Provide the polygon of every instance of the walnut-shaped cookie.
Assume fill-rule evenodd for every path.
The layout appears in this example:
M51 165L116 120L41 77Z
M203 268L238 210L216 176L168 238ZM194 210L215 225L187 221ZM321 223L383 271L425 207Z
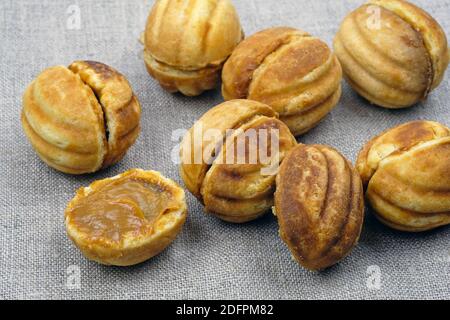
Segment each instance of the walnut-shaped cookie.
M324 42L302 31L285 27L278 27L265 30L257 33L241 42L227 61L224 67L222 75L222 93L225 100L236 99L250 99L264 103L272 107L279 115L281 120L286 123L295 136L305 133L316 125L336 106L341 95L341 89L342 69L336 57Z
M296 145L296 141L285 124L277 119L277 114L269 106L249 100L232 100L217 106L208 111L189 131L183 140L181 147L181 162L180 173L187 187L205 206L205 211L212 214L225 221L237 223L242 223L253 220L270 210L273 204L273 196L275 184L275 177L279 165L288 151Z
M173 1L169 0L158 0L154 5L148 18L144 36L144 58L147 69L151 76L157 80L163 88L171 92L179 92L188 96L196 96L217 86L222 68L225 61L239 42L243 39L243 33L237 12L230 0L198 0L194 1L184 0Z
M429 121L414 121L391 129L374 138L367 143L359 154L356 166L367 189L366 196L379 220L392 228L404 231L416 232L430 230L450 223L450 129L438 123Z
M157 172L134 169L114 177L94 182L88 187L79 189L74 197L68 205L65 212L65 219L66 229L69 237L88 259L107 265L128 266L140 263L147 260L163 251L176 237L180 232L187 216L187 210L184 191L173 181L164 177Z
M68 67L59 66L48 68L37 77L26 90L23 98L22 123L26 135L40 158L50 166L65 173L74 174L80 174L91 173L116 163L122 159L128 150L134 143L140 133L140 105L129 83L124 76L112 68L99 62L87 61L76 61Z
M320 270L334 265L347 256L359 240L364 218L364 202L362 182L357 172L349 161L333 148L321 145L306 145L300 144L289 153L281 165L276 182L275 204L274 212L278 219L280 236L287 245L297 262L306 268L312 270Z
M359 94L378 106L389 108L404 108L409 107L427 98L431 91L441 83L449 62L449 53L446 36L440 25L427 13L409 2L401 0L372 0L348 15L343 22L336 36L334 43L334 48L343 68L345 76L349 83Z

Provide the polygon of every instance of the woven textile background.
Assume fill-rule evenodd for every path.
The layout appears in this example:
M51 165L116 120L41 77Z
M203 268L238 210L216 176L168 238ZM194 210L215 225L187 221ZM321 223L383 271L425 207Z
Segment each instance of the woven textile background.
M90 184L94 180L112 176L134 167L157 170L181 183L177 166L171 160L171 153L176 144L171 137L173 129L188 128L207 110L223 100L218 89L194 99L164 92L148 74L142 60L142 47L138 40L153 1L143 0L0 0L0 9L0 299L31 298L70 299L74 298L101 299L131 298L142 299L238 298L277 299L414 298L450 298L450 227L420 234L408 234L390 230L375 220L369 210L359 246L340 264L322 273L307 272L293 261L288 250L279 238L276 219L270 214L260 220L244 225L227 224L204 214L201 205L188 193L190 214L183 231L172 245L160 255L141 265L125 269L102 266L86 260L65 235L63 211L77 188ZM60 64L67 65L77 59L97 60L113 66L127 76L143 106L141 137L120 164L94 175L76 177L58 173L41 162L25 138L19 120L23 90L46 67ZM450 79L448 74L443 83L426 102L407 110L391 111L371 106L358 96L345 84L343 96L337 108L314 130L300 138L300 142L328 144L337 148L353 161L365 141L386 128L414 119L436 120L450 126ZM346 13L364 2L358 0L234 0L247 36L266 27L285 25L303 29L323 39L330 45L339 25ZM435 17L450 37L450 0L414 0ZM372 280L379 270L381 277L380 287ZM79 272L81 282L79 287L72 280ZM76 15L78 9L80 13L80 28L76 28Z

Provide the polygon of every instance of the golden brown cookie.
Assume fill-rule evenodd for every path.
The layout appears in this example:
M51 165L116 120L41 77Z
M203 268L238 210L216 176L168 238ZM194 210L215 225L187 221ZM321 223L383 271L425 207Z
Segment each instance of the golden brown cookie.
M88 259L107 265L128 266L143 262L158 254L163 250L174 240L181 230L186 219L187 213L184 191L173 181L164 177L157 172L134 169L114 177L94 182L88 187L79 189L65 211L65 219L66 229L69 237Z
M335 51L340 61L349 84L361 95L376 105L388 108L404 108L409 107L426 98L442 81L449 62L449 53L446 36L440 25L427 13L409 2L401 0L372 0L348 15L343 22L334 42Z
M238 15L230 0L182 0L178 1L160 0L154 4L148 19L144 37L145 46L144 59L148 71L161 85L165 89L171 92L179 91L188 96L196 96L207 90L214 88L217 84L223 64L236 46L244 38Z
M94 172L116 163L122 159L131 145L133 145L140 132L140 105L129 84L125 77L112 68L99 62L87 61L76 61L67 68L63 66L58 66L46 69L36 78L26 90L23 99L22 124L26 135L42 160L55 169L69 174L81 174Z
M280 116L280 120L286 123L292 132L296 136L306 132L318 124L336 105L341 95L341 86L342 70L337 59L324 42L302 31L286 27L279 27L265 30L257 33L241 42L225 64L222 75L222 93L225 100L238 99L251 99L271 106Z
M205 206L206 211L226 221L238 223L246 222L257 218L267 212L273 204L273 196L276 170L287 152L296 145L296 141L285 124L277 119L277 114L269 106L249 100L232 100L217 106L208 111L190 130L183 140L181 148L181 162L180 173L187 187ZM272 135L277 139L271 140Z
M364 210L363 189L360 177L349 161L331 147L320 145L304 145L300 144L289 153L281 165L276 182L275 204L274 211L278 219L281 237L287 245L296 260L307 269L314 270L324 269L337 263L347 255L357 243L361 232L364 216Z
M391 227L398 230L414 232L429 230L444 225L450 224L450 129L438 123L429 121L414 121L391 129L374 138L367 143L359 154L356 166L367 188L366 196L379 220Z

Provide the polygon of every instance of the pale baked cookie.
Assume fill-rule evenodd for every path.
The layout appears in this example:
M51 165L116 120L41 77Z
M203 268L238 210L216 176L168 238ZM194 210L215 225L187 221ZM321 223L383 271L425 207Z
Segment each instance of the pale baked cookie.
M286 157L281 166L276 182L275 204L274 211L278 219L281 237L287 245L296 260L307 269L314 270L324 269L337 263L349 254L358 241L362 228L364 216L364 208L363 189L360 177L349 161L337 151L330 147L321 145L297 145Z
M446 36L440 25L427 13L409 2L401 0L372 0L348 15L343 22L336 36L334 43L335 52L340 61L349 84L361 95L374 104L387 108L404 108L409 107L427 98L431 91L439 86L443 78L449 62L449 53Z
M65 219L66 229L69 237L87 258L106 265L129 266L143 262L158 254L170 244L180 232L187 216L187 210L184 192L175 182L164 177L159 172L133 169L115 177L94 182L88 187L79 189L74 199L69 203L65 212Z
M281 120L286 123L295 136L305 133L319 123L337 104L341 95L341 89L342 69L336 57L324 42L302 31L286 27L278 27L265 30L257 33L241 42L225 64L222 75L222 93L225 100L238 99L250 99L264 103L272 107L279 115Z
M182 142L180 173L187 187L205 206L206 211L226 221L237 223L241 223L253 220L267 212L273 206L273 195L275 184L275 176L279 165L288 151L296 145L296 141L285 124L277 119L277 114L269 106L249 100L231 100L213 108L203 115L189 131ZM277 131L277 138L275 143L270 139L271 133ZM242 152L236 152L239 148L239 141L244 141ZM230 160L228 155L237 155ZM267 155L265 161L261 154Z
M428 230L450 224L450 129L438 123L429 121L414 121L391 129L374 138L367 143L359 154L356 166L367 189L366 196L379 220L391 227L399 230L415 232Z
M157 80L163 88L171 92L179 91L188 96L196 96L207 90L211 89L217 86L223 64L236 46L243 39L243 33L236 10L229 0L182 0L178 1L164 0L158 0L152 9L147 22L144 38L145 47L144 58L147 69L151 76Z
M135 142L140 132L140 105L129 83L124 76L112 68L99 62L87 61L76 61L68 67L60 66L52 67L45 70L36 78L26 90L23 98L22 123L26 135L34 148L42 160L55 169L66 173L75 174L91 173L116 163L122 159L128 150Z

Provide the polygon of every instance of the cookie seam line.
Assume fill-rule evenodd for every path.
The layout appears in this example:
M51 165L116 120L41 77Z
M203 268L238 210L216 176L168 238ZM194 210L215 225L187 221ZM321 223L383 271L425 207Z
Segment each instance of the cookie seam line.
M70 66L66 68L80 79L82 83L90 89L94 95L97 101L100 106L102 111L104 131L104 137L106 141L106 145L107 149L102 160L102 167L106 159L110 156L113 149L111 138L112 132L111 134L110 124L108 120L107 111L107 107L101 102L101 98L96 91L88 82L84 81L80 74L70 69ZM125 137L130 134L131 134L139 127L139 123L123 135L116 138L119 139ZM131 97L127 104L123 106L127 106L133 102L133 99L137 99L134 93L132 91ZM137 101L138 106L140 101ZM78 61L82 63L85 61ZM118 70L115 72L119 74Z
M292 34L288 37L287 41L282 41L274 50L269 53L263 58L261 62L252 72L250 76L250 80L248 88L246 90L245 95L248 99L249 96L254 78L255 73L264 65L265 65L267 60L270 56L274 55L280 50L284 47L291 45L296 39L301 39L310 38L315 39L314 37L308 34L303 34L295 33L297 34Z
M406 23L419 35L422 42L426 50L427 54L428 65L429 73L427 88L423 94L422 99L426 99L432 90L433 85L436 72L430 50L421 31L413 24L411 23L401 16L394 11L380 4L377 4L369 3L369 5L376 6L381 8L390 12Z
M216 143L217 151L217 155L210 155L209 163L212 159L212 163L207 165L203 178L199 186L199 193L202 203L204 198L203 193L204 184L208 173L214 164L217 158L222 151L228 139L234 135L232 134L225 134L222 140ZM271 118L279 119L276 117L269 117L268 115L260 114L255 114L240 121L234 126L232 128L226 129L226 131L231 130L237 130L245 125L250 123L259 118L265 117L270 119Z
M148 49L144 49L144 55L148 55L149 56L158 64L170 69L178 72L191 73L199 73L205 70L212 70L216 69L221 68L225 62L231 54L226 57L225 59L218 63L212 62L208 64L203 67L198 68L196 67L182 67L169 64L158 59L153 55L152 55ZM145 56L144 57L144 61L147 65L147 62Z
M345 229L348 224L353 208L353 190L354 192L353 179L352 170L348 161L341 154L336 151L340 158L344 161L346 169L349 171L350 179L350 199L347 206L347 212L341 226L339 230L338 236L335 237L334 241L330 241L329 245L322 253L324 256L328 254L339 244L342 239L342 235ZM329 160L326 155L323 151L318 149L325 157L327 162L327 167L329 164ZM328 180L327 191L327 196L326 201L328 201L328 190L330 185ZM329 167L328 168L328 178L329 176ZM341 260L345 258L345 256L341 258ZM321 218L324 216L322 214Z
M430 140L425 140L419 141L411 146L406 150L397 149L396 151L390 153L377 162L376 168L371 168L373 172L369 179L369 183L373 176L380 167L392 161L392 158L398 157L402 156L407 153L418 150L423 147L423 145L427 146L436 144L442 140L448 139L450 143L450 134L447 136L434 138ZM371 153L374 147L373 145L377 142L375 140L372 146L369 150L365 159L367 163L369 154ZM383 134L376 138L377 140L381 138Z
M398 128L403 127L403 124L392 129L387 129L382 132L370 140L366 142L365 146L361 149L360 154L364 152L365 156L360 159L360 156L358 156L357 163L357 166L360 161L363 165L364 169L367 168L371 171L373 172L368 179L369 184L370 180L375 173L378 169L381 161L392 154L392 153L386 156L376 163L376 165L374 168L370 166L369 167L368 160L369 155L374 147L375 144L386 134L392 130ZM433 127L433 132L435 132L434 129ZM422 142L417 142L420 143Z
M69 71L79 79L85 86L90 89L100 107L101 113L102 111L103 125L103 137L106 142L104 155L103 153L101 161L99 168L100 168L104 165L103 164L109 153L109 137L107 131L108 133L109 128L107 123L107 119L106 115L105 106L102 104L98 95L92 87L88 83L83 80L79 73L75 72L74 71L70 69L70 64L69 66L65 68ZM90 103L91 110L95 113L94 106Z
M415 151L419 151L427 147L432 146L438 145L441 141L448 141L450 145L450 135L445 137L441 137L426 141L421 141L415 144L407 150L398 150L396 154L390 154L378 162L378 166L374 171L369 180L369 185L376 172L386 165L407 154ZM401 181L401 182L406 183L406 181L403 181L398 177L395 177ZM441 192L443 191L432 190L435 192ZM417 188L421 188L421 187L413 185ZM450 193L450 189L446 192Z
M338 34L338 39L342 46L342 48L348 55L352 60L354 64L355 64L368 74L371 77L376 81L386 86L387 87L392 88L392 85L379 77L375 73L371 72L362 66L361 62L353 55L351 51L346 45L345 43ZM366 40L363 35L361 29L357 23L355 23L356 29L361 36L361 37L365 42L368 46L372 47L374 50L378 51L378 48L374 47L373 44ZM422 91L415 91L407 90L396 87L394 89L398 91L407 93L412 94L420 94ZM391 58L387 56L382 52L377 52L391 62L395 62Z

